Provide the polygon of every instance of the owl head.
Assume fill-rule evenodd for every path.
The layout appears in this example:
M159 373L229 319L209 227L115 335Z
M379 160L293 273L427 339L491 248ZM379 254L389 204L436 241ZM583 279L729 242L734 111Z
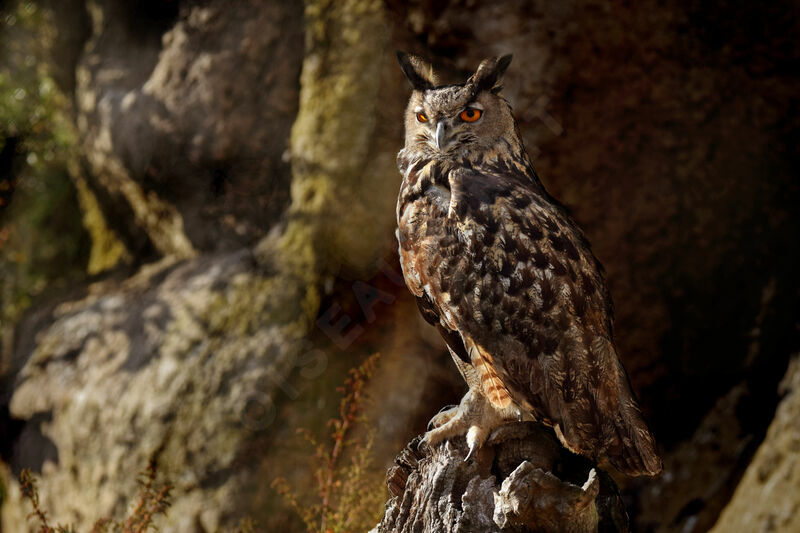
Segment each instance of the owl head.
M485 59L465 83L453 85L439 85L431 65L420 58L398 51L397 55L401 68L414 89L407 108L405 120L406 132L405 150L419 152L430 157L468 157L472 154L485 154L500 147L519 146L519 138L509 104L498 94L502 88L498 83L511 61L512 55Z

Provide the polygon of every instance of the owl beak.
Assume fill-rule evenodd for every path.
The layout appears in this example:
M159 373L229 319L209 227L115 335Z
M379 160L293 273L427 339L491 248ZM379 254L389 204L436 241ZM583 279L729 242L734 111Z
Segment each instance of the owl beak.
M444 121L440 121L437 125L436 132L436 145L437 149L441 151L445 145L446 130L446 126Z

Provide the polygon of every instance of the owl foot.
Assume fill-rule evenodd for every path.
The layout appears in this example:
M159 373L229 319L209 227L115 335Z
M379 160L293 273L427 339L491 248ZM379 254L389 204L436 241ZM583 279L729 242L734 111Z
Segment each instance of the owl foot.
M496 409L486 400L484 396L472 388L463 398L458 407L445 408L431 420L431 425L435 427L429 430L424 436L421 443L431 446L456 436L464 434L469 451L464 461L471 459L475 453L485 442L492 430L501 425L506 421L517 419L518 411L514 406L501 410Z
M455 405L449 405L444 407L428 422L427 429L429 431L434 428L440 427L445 424L449 421L457 414L459 406Z
M466 436L466 439L469 451L464 460L464 462L468 462L472 457L477 449L485 443L489 434L489 430L485 428L473 425L469 429Z

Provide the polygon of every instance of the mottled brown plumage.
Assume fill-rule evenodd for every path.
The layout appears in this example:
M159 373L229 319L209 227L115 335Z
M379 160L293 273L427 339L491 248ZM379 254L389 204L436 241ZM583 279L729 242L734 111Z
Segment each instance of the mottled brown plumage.
M627 377L616 352L612 334L612 306L601 268L580 229L542 186L525 151L508 103L499 96L499 79L510 62L510 57L486 59L464 85L438 86L428 63L399 52L400 65L414 88L406 114L406 142L397 159L403 178L397 209L400 257L407 286L417 298L422 315L440 331L470 389L458 408L438 414L426 439L432 443L464 433L473 450L484 442L492 428L509 418L533 418L552 425L565 447L599 462L609 461L620 471L633 475L658 473L662 468L654 443L633 397Z

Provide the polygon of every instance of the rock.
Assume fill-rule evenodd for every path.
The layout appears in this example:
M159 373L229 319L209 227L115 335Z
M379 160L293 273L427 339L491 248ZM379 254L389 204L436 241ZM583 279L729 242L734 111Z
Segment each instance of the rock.
M739 420L739 413L752 408L753 398L746 383L741 383L725 394L705 416L692 436L664 454L664 471L658 478L643 481L635 480L628 484L638 492L637 512L635 522L636 530L655 530L667 533L699 533L708 531L729 499L754 450L756 437L753 430Z
M251 441L273 423L280 384L288 379L298 347L297 323L279 319L287 312L285 300L279 307L277 281L259 274L249 253L240 252L185 262L166 261L149 267L117 286L92 285L83 299L65 302L53 311L52 324L38 334L36 348L18 375L10 402L10 415L27 422L15 448L12 465L33 467L42 474L41 491L43 505L55 520L81 527L103 516L122 516L136 488L135 479L150 455L157 454L161 474L176 484L176 496L167 530L188 531L186 524L199 521L214 530L237 513L234 495L249 474L231 471ZM4 527L17 532L23 528L4 514ZM213 519L207 517L209 508L216 510Z
M27 466L39 474L42 503L54 521L84 529L102 516L124 514L138 474L152 454L158 455L161 474L176 485L175 499L163 531L227 530L247 514L263 520L261 480L276 473L280 429L273 426L289 400L297 400L298 378L318 377L328 363L309 345L320 306L322 283L345 264L355 271L374 273L393 219L391 193L376 202L371 195L394 187L393 151L365 160L370 151L384 147L372 140L375 123L361 123L358 138L350 138L351 123L329 122L324 130L295 127L294 146L313 146L293 153L291 167L296 190L289 205L287 171L284 200L276 200L270 191L281 183L272 166L289 170L281 131L287 135L294 118L320 124L314 98L296 109L297 79L303 45L277 36L304 28L296 3L247 4L254 14L228 9L220 3L171 11L173 4L150 4L133 14L124 2L90 3L94 31L78 73L79 122L100 202L141 262L149 245L166 257L125 279L122 272L63 297L58 305L31 313L18 329L29 334L15 341L8 404L17 432L8 461L14 473ZM385 32L351 43L352 35L367 36L382 15L380 2L361 3L376 19L347 17L351 6L321 4L312 29L341 42L322 52L342 69L315 71L309 58L302 90L326 97L331 110L360 98L363 106L374 108L392 58L384 54ZM222 183L222 199L209 194L204 172L223 160L243 163L230 188ZM18 499L2 502L3 529L24 531L26 511ZM338 174L328 175L302 162L347 160ZM373 102L364 99L359 80L366 64L372 70ZM328 386L312 400L322 400L341 383L340 374L330 373ZM375 239L365 239L351 228L370 227ZM335 140L347 138L347 153L339 152ZM6 479L11 495L17 494L14 479ZM311 427L325 427L325 418L312 420ZM294 435L295 418L283 427ZM358 362L357 355L345 362L347 368Z
M725 508L710 532L717 533L732 531L742 531L788 533L800 530L800 515L797 511L800 504L798 489L800 485L800 410L800 357L794 356L785 377L780 386L780 392L783 396L766 435L738 485L732 499Z
M92 32L78 66L76 94L79 125L93 185L109 218L138 256L148 245L163 255L188 257L198 252L251 245L267 233L289 203L290 168L282 156L288 148L290 129L298 110L299 80L303 49L302 5L295 2L271 2L267 4L243 4L234 9L220 1L180 7L177 2L153 2L140 5L117 1L90 3Z

